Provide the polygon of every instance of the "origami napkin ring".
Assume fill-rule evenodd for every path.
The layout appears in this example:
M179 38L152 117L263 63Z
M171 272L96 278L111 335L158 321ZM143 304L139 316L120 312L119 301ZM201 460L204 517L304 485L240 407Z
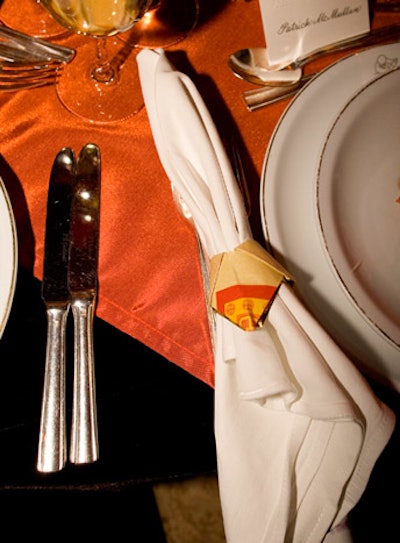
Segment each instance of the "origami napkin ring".
M293 278L256 240L250 239L239 245L232 251L216 254L210 261L210 303L213 309L241 328L247 331L252 331L263 325L272 302L280 286L283 281L293 282Z

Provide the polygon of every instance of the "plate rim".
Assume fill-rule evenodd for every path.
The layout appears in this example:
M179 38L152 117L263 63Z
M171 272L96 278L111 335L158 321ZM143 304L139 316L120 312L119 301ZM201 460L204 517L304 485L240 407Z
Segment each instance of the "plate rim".
M0 340L4 332L11 310L15 291L18 263L18 249L16 225L15 218L10 198L1 175L0 177L0 195L1 205L9 212L4 215L0 216L0 232L1 244L6 246L9 251L8 255L1 256L0 275L5 275L5 285L0 288ZM4 281L1 276L0 281Z
M327 132L337 114L349 98L363 85L381 75L383 73L375 71L379 55L396 55L397 69L400 55L400 44L396 42L372 47L342 58L325 68L303 87L285 109L277 123L267 146L261 173L259 197L261 220L264 239L270 251L293 273L293 263L288 255L284 255L271 226L271 216L267 217L270 205L268 201L274 198L279 175L272 181L273 191L267 198L267 191L272 192L265 179L278 171L279 157L298 139L302 124L310 123L310 118L305 122L305 115L316 116L319 108L321 109L326 96L320 96L318 105L314 95L317 89L331 84L336 75L360 68L360 75L366 80L347 83L339 93L335 87L336 96L329 98L334 102L335 110L329 111L319 130L321 135L318 147L319 154ZM400 349L388 339L383 337L351 306L349 301L346 309L353 313L350 317L351 324L356 321L357 329L366 345L355 346L346 338L339 337L337 330L333 330L327 320L328 315L323 315L312 304L306 294L315 289L314 276L309 284L296 281L294 287L302 300L340 346L373 377L381 380L400 391ZM314 184L317 155L314 159L311 184ZM304 106L313 97L313 110L307 110ZM283 134L288 134L288 126L292 131L289 138L283 138ZM330 281L336 281L330 271ZM327 260L322 266L325 270L328 265ZM397 371L392 370L395 362ZM314 148L309 154L316 154ZM375 66L371 65L375 58ZM362 73L363 68L368 75ZM312 220L315 224L314 212ZM347 318L345 328L349 323ZM322 249L319 242L318 249Z
M330 139L343 116L348 109L355 101L359 97L382 80L384 81L395 74L400 75L400 67L382 74L368 82L352 95L339 112L331 125L324 142L318 164L315 183L317 223L326 255L339 282L362 316L379 332L395 345L400 348L400 342L393 338L378 322L381 322L379 318L375 318L367 312L358 298L350 288L331 251L328 243L326 229L324 228L319 195L320 189L321 170L323 166L323 161Z

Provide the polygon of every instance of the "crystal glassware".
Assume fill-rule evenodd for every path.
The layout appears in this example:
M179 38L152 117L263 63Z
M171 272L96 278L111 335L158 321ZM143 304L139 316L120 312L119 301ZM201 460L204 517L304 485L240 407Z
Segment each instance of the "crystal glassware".
M121 39L134 47L145 48L165 48L169 46L177 44L186 38L196 26L199 16L200 9L198 0L152 0L150 8L138 23L128 32L122 35Z
M16 3L15 0L3 0L0 5L0 20L3 25L35 37L44 38L60 38L65 36L69 33L65 28L55 21L41 5L39 0L20 0Z
M77 48L75 59L64 67L56 86L59 99L69 111L89 121L105 123L119 121L136 113L143 105L136 64L136 51L116 39L117 35L128 30L137 24L151 6L152 0L41 0L40 2L56 21L72 32L91 38L90 42Z

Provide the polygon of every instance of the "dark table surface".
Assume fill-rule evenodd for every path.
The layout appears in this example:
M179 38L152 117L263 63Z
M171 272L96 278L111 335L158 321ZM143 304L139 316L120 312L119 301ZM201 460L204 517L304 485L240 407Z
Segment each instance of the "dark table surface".
M36 466L47 329L45 310L40 294L41 283L20 266L11 313L0 344L0 490L2 531L9 530L15 538L40 537L41 541L60 536L78 538L111 535L114 542L123 540L131 534L138 536L137 542L166 543L165 537L152 489L154 483L216 473L216 458L213 425L213 389L135 340L95 317L94 324L100 458L95 464L83 466L68 465L56 474L37 473ZM68 322L67 341L67 417L71 411L73 348L73 326L71 314Z
M3 504L3 526L15 527L15 519L51 513L52 519L63 523L63 534L75 534L75 523L80 522L82 529L100 535L111 528L116 541L131 529L135 533L146 531L144 542L166 543L151 488L153 483L191 477L216 472L216 457L213 424L213 389L133 339L95 317L94 325L100 452L99 461L90 466L68 466L57 474L41 474L36 471L36 462L46 342L46 316L40 293L40 283L26 270L20 267L12 310L0 346L0 498ZM365 493L349 517L356 543L374 540L385 542L393 541L398 528L396 491L400 482L400 432L397 424L393 436L377 462ZM398 394L373 384L378 396L394 410L399 420L400 414L400 399ZM68 325L67 351L68 355L67 406L70 415L72 379L72 321ZM43 535L43 523L18 525L18 534ZM88 511L97 510L95 519Z
M213 389L133 339L95 317L94 327L100 457L98 462L85 466L67 465L65 469L55 474L41 474L36 471L36 463L43 381L47 326L45 310L40 294L40 283L26 270L19 268L15 297L10 316L0 346L0 490L59 489L104 489L197 474L213 471L216 465L213 426ZM67 335L67 417L71 410L73 347L72 315L69 315Z

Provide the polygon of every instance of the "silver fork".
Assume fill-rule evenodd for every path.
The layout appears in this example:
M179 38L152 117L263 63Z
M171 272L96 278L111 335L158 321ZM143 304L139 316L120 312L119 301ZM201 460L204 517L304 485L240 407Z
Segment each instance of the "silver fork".
M51 43L25 34L0 25L0 91L13 91L40 87L54 83L61 66L72 60L75 55L75 50Z
M0 91L13 91L38 87L54 83L59 72L61 66L60 62L54 62L42 65L35 64L29 65L17 65L10 63L0 61Z

